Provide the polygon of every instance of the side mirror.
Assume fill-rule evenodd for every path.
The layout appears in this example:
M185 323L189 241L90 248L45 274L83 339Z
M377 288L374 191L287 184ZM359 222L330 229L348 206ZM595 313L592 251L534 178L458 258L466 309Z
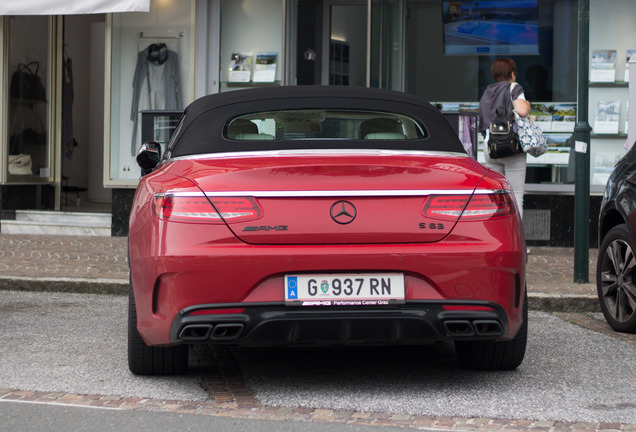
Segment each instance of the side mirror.
M136 157L136 161L142 170L143 175L147 175L159 164L161 157L161 147L159 143L152 141L150 141L143 144L138 152Z

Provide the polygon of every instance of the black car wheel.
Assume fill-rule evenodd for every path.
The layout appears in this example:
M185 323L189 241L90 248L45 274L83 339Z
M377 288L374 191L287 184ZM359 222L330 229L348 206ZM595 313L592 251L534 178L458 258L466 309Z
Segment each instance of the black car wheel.
M512 340L499 342L493 341L456 341L455 344L456 355L462 367L469 370L512 370L517 368L522 362L525 355L527 341L528 319L528 310L527 291L526 291L523 308L523 322L518 332Z
M128 356L129 368L131 372L137 375L176 375L186 373L188 365L188 345L182 345L171 347L156 347L148 346L143 340L137 329L137 319L134 295L131 284L129 291L128 332Z
M629 231L626 225L622 224L611 229L601 243L597 265L597 288L601 309L608 323L617 331L623 332L636 333L636 260Z

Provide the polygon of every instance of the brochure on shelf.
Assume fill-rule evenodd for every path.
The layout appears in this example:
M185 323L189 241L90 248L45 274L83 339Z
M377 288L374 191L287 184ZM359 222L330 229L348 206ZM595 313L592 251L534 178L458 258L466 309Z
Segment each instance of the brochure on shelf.
M531 108L530 119L534 121L543 132L573 132L576 121L576 103L532 103Z
M553 103L552 122L551 132L574 132L574 128L576 123L576 103Z
M250 82L252 71L252 62L253 52L236 52L231 54L231 59L228 76L228 82Z
M626 50L626 56L625 71L624 80L625 82L629 82L629 62L632 56L636 55L636 49Z
M562 152L569 153L571 146L572 134L566 133L552 133L548 134L544 134L547 140L548 148L548 152Z
M255 61L253 82L274 82L276 77L277 59L278 52L257 52Z
M595 119L593 129L594 133L599 134L617 134L619 129L620 100L614 101L597 101L595 115Z
M593 50L592 55L590 78L590 82L614 82L616 78L616 50Z
M595 153L592 176L592 184L599 184L606 185L610 175L613 171L615 166L622 156L622 153L608 152L599 152Z

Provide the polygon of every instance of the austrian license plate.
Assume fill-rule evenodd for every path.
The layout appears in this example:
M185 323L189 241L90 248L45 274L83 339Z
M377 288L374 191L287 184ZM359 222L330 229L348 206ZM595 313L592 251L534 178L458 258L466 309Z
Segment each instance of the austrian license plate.
M285 302L307 306L366 306L385 305L404 302L405 296L404 277L402 273L366 274L337 274L285 275Z

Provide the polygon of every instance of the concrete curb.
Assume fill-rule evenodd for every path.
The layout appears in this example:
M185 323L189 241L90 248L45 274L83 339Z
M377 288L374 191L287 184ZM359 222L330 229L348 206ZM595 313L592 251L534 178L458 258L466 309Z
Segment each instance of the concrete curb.
M0 290L28 291L35 292L56 292L97 294L124 295L128 295L129 284L129 280L113 279L66 278L43 278L15 277L0 276Z
M598 297L593 295L578 295L574 294L568 295L556 295L537 293L528 293L528 305L530 310L549 312L567 312L574 313L601 312Z
M0 290L6 290L40 292L56 292L119 295L128 295L129 280L117 279L64 278L37 278L10 276L0 276ZM552 312L568 312L572 313L601 312L597 296L572 294L568 295L557 295L538 293L528 293L529 310Z

